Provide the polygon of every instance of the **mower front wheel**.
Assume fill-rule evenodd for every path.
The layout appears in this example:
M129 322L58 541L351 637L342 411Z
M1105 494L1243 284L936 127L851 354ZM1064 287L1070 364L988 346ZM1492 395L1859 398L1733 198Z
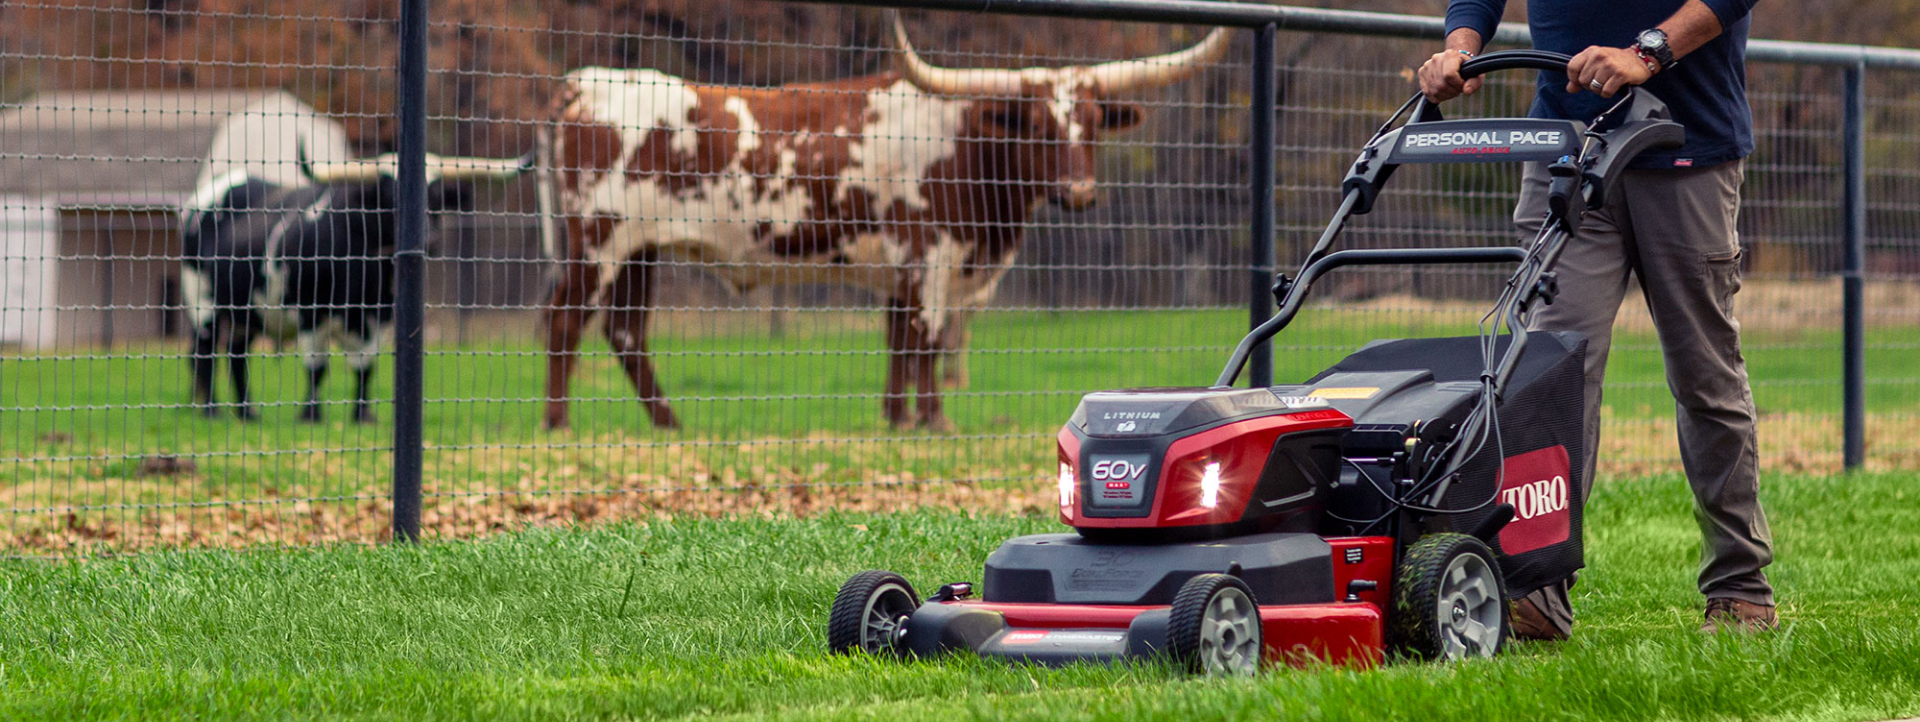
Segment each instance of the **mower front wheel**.
M1417 658L1452 662L1474 657L1492 657L1502 649L1509 634L1506 618L1506 596L1503 577L1492 551L1478 539L1467 534L1439 533L1425 536L1409 547L1396 572L1389 630L1391 647L1401 654Z
M832 604L828 628L828 645L831 652L844 654L863 649L870 654L890 653L896 650L895 642L905 621L920 605L919 598L909 583L901 576L890 571L871 570L858 573L842 585Z
M1259 669L1263 652L1263 639L1259 611L1249 587L1237 577L1218 573L1197 575L1182 586L1176 595L1170 611L1168 631L1169 651L1178 664L1190 672L1208 675L1252 676Z

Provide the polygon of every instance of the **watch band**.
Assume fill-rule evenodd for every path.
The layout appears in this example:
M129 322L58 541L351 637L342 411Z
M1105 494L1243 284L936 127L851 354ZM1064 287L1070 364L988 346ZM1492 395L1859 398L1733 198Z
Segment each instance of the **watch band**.
M1641 33L1635 40L1633 47L1636 51L1652 57L1662 69L1672 67L1676 61L1671 48L1669 35L1658 28L1652 28ZM1640 37L1650 34L1655 34L1659 35L1659 41L1651 47L1643 43Z

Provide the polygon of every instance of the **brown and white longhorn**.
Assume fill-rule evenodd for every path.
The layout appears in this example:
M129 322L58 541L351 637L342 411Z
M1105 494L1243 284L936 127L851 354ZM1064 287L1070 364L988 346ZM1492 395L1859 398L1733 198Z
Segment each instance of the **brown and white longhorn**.
M678 426L649 359L646 336L656 263L700 261L739 291L776 283L840 283L866 288L887 299L885 334L890 356L882 411L894 426L950 427L941 409L936 366L941 353L956 346L955 315L986 304L1018 253L1025 225L1042 201L1075 211L1097 202L1094 150L1104 134L1129 130L1141 122L1145 109L1114 96L1177 83L1218 60L1228 48L1229 34L1217 28L1196 46L1167 55L1084 66L998 70L938 68L917 56L895 16L899 71L830 82L758 88L696 84L652 70L584 68L566 75L547 140L563 234L548 251L560 263L547 317L549 359L546 425L566 427L568 384L585 324L598 310L607 310L606 336L657 427ZM918 386L917 409L907 409L908 382Z

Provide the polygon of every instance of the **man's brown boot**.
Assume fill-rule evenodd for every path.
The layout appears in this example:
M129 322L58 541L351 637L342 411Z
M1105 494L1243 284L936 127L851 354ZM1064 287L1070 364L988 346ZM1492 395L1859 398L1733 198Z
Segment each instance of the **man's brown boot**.
M1715 633L1723 631L1736 631L1746 633L1771 631L1778 626L1775 606L1762 605L1731 598L1712 598L1707 601L1704 623L1700 631L1704 633Z
M1542 611L1528 598L1523 598L1510 605L1510 625L1514 635L1517 639L1548 641L1565 641L1570 635L1552 623Z

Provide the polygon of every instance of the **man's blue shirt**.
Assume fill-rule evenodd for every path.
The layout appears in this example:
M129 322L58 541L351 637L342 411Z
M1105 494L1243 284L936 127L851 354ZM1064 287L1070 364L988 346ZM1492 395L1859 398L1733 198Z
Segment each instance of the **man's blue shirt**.
M1688 134L1685 146L1675 151L1649 151L1638 158L1633 167L1706 167L1745 157L1754 150L1751 111L1746 98L1745 51L1750 22L1747 15L1757 0L1702 0L1719 18L1724 31L1642 86L1664 100ZM1626 47L1633 45L1638 34L1669 19L1687 0L1529 0L1528 17L1535 48L1573 55L1591 46ZM1538 92L1530 113L1533 117L1590 120L1613 102L1590 92L1567 93L1565 73L1541 72ZM1446 17L1448 34L1461 27L1477 30L1483 39L1491 39L1507 0L1451 0Z

